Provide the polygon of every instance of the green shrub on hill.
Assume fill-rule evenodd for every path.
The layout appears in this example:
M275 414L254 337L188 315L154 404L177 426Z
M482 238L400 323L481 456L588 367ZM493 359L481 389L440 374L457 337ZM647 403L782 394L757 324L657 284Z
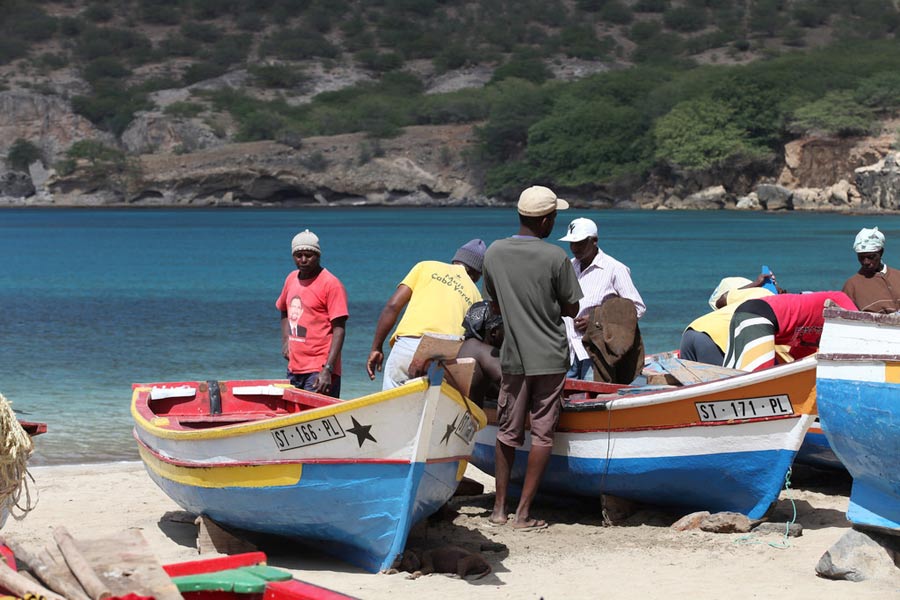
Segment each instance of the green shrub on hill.
M483 88L471 88L443 94L426 95L413 104L414 116L414 123L419 124L447 124L470 123L483 120L488 116L488 108L486 99L487 93Z
M93 85L105 80L112 80L123 79L130 75L131 71L115 58L109 57L99 57L86 64L82 72L84 79Z
M618 25L626 25L632 22L634 18L633 13L629 6L620 0L609 0L599 11L599 17L608 22Z
M23 42L26 47L31 43L42 42L52 38L57 30L57 19L46 14L43 9L25 2L8 2L3 8L4 12L2 29L4 33L11 34Z
M637 0L633 7L634 12L649 13L664 13L669 7L669 0Z
M760 154L761 150L749 144L745 132L731 122L732 111L723 103L707 98L684 101L677 105L667 114L657 120L653 127L653 134L656 148L655 156L658 160L687 169L701 169L710 167L738 156L750 156Z
M35 162L44 160L43 154L39 147L27 140L18 137L12 144L7 152L6 161L7 165L11 168L18 171L27 172L29 166Z
M612 45L607 38L602 42L598 40L592 27L585 25L572 25L562 29L557 39L558 49L570 57L588 60L599 60L607 57Z
M267 65L252 65L248 69L258 86L266 88L283 89L293 89L308 80L308 76L304 73L300 67L287 64L271 64Z
M91 3L79 14L87 20L96 23L106 23L113 19L114 13L112 7L102 3Z
M874 74L860 82L854 93L855 100L861 104L890 115L900 111L900 72L893 71Z
M374 49L368 48L356 52L355 57L358 62L364 67L371 70L382 73L399 69L403 66L404 62L402 55L394 52L380 52Z
M860 135L867 135L874 132L875 120L873 110L858 103L850 91L836 91L828 93L822 98L801 106L792 112L789 118L788 125L789 130L797 135L808 135L814 133L834 135L844 137Z
M204 105L195 102L179 101L166 106L163 111L165 114L180 118L192 118L197 116L205 110Z
M530 82L518 79L506 79L488 88L487 93L488 102L490 107L487 122L475 130L485 159L489 165L495 165L522 157L527 146L529 128L547 114L552 106L549 88L545 86L538 86Z
M132 120L134 113L140 110L149 110L152 106L143 90L135 87L125 87L119 84L105 83L95 84L93 93L89 95L82 95L72 98L72 107L75 112L85 117L99 127L118 135L124 131Z
M226 66L208 62L197 62L190 65L186 68L182 76L182 81L183 85L188 86L198 82L216 78L228 72Z
M0 36L0 65L8 63L27 55L27 49L25 44L21 40L8 36Z
M701 8L690 6L673 7L666 10L663 16L663 21L667 28L684 33L696 32L706 27L707 23L707 19L705 11Z
M88 25L79 33L75 48L76 55L82 60L89 61L103 57L113 56L130 61L134 64L141 64L148 61L152 56L153 47L149 39L141 33L133 30L110 27L99 27Z
M339 54L339 50L320 33L307 28L292 28L286 27L278 30L263 40L260 46L260 56L271 56L287 60L303 60L315 57L326 58L334 58Z
M182 11L178 5L170 0L139 0L137 13L143 22L154 25L176 25L182 20Z
M557 101L549 114L528 129L527 162L533 167L534 177L565 187L604 183L627 174L640 172L648 166L652 145L647 139L649 122L633 107L621 105L602 97L587 101L564 96Z
M523 55L514 56L508 61L496 69L492 76L492 82L496 82L509 78L516 78L526 80L536 84L540 84L548 80L554 78L552 72L539 57L528 54L521 54Z

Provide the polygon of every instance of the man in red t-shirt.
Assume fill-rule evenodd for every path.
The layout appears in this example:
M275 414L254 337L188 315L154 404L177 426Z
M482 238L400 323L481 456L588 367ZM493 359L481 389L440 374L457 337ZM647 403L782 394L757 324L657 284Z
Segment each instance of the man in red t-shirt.
M349 316L346 290L340 280L320 265L321 251L318 237L308 229L294 236L291 247L293 260L297 268L286 277L282 291L276 302L276 307L281 313L282 353L288 361L288 377L294 387L340 397L341 353L345 335L345 325Z
M722 366L748 371L757 371L776 365L775 345L787 345L791 359L799 359L813 354L817 351L824 325L823 312L826 302L830 301L847 310L856 311L855 303L844 293L836 291L824 291L799 294L781 294L748 300L740 304L731 318L728 345Z

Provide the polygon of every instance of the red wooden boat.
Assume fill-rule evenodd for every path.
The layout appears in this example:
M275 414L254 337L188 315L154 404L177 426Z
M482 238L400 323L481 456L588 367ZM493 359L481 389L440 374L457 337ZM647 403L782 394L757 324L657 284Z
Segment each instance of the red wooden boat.
M289 572L266 565L266 555L262 552L252 552L165 565L163 569L172 578L185 600L354 600L351 596L295 579Z

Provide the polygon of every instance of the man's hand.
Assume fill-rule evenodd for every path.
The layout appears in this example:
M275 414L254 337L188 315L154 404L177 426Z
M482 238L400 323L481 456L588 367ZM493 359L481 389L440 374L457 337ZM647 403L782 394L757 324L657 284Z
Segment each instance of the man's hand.
M327 369L322 369L318 374L315 382L314 383L314 391L322 394L326 393L330 390L332 379L331 371Z
M585 332L590 320L589 316L590 312L583 314L574 318L574 322L575 330L581 333Z
M384 357L382 350L372 350L367 361L367 372L370 380L375 380L375 371L381 371Z

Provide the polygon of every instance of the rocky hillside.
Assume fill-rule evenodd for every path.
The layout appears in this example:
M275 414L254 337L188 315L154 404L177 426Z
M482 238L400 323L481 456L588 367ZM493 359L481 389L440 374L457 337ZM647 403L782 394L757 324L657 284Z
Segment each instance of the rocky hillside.
M0 176L0 206L250 205L485 204L508 202L513 195L491 191L508 158L524 175L507 175L514 183L527 176L531 125L549 114L546 106L509 127L496 113L508 97L521 98L538 90L552 98L568 84L630 69L670 69L689 73L692 64L748 64L789 50L813 48L856 35L891 38L900 19L893 3L862 3L849 9L838 3L799 1L590 0L516 2L501 0L462 1L230 0L12 1L0 45L0 154L6 157L6 170ZM820 130L808 125L801 135L755 145L705 165L681 165L660 154L645 153L630 166L612 160L610 169L589 177L545 174L539 178L585 206L657 209L718 208L824 210L896 210L895 124L884 103L876 107L877 124ZM492 148L492 133L506 144L500 155Z

